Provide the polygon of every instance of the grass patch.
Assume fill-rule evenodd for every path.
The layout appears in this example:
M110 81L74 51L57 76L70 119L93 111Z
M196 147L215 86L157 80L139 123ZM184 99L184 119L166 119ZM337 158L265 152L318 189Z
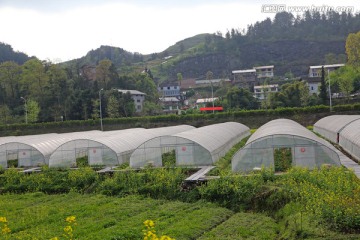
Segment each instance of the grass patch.
M250 136L248 136L240 141L240 142L236 144L227 152L225 156L219 159L215 164L216 168L212 169L209 173L208 175L227 175L231 173L231 161L234 154L241 148L245 145Z
M156 223L156 228L160 234L164 234L169 235L178 239L194 239L198 236L227 219L234 213L227 209L215 206L214 204L201 202L193 203L185 203L177 201L156 200L137 196L128 196L123 198L113 197L108 197L101 195L82 195L77 193L73 193L56 195L46 195L42 193L30 193L32 194L14 195L0 195L0 211L2 216L6 216L11 230L10 239L49 239L56 236L62 236L65 224L64 219L68 216L76 216L78 225L76 227L74 233L76 239L142 239L143 222L148 219L153 219Z
M272 239L276 239L278 234L278 226L275 220L262 214L256 213L247 213L241 212L234 215L229 219L205 234L198 240L207 240L220 239L224 240L241 239L261 239L265 240Z

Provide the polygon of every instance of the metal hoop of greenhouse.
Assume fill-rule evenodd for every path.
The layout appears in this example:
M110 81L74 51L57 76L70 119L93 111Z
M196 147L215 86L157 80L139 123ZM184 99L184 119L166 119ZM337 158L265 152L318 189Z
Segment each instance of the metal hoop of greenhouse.
M324 164L336 165L340 165L340 159L333 146L325 140L320 138L304 127L294 121L286 119L278 119L269 122L259 128L248 140L245 146L236 153L232 159L232 170L235 172L249 172L262 167L277 169L279 165L300 166L306 167L312 169L319 167Z
M314 131L318 133L328 139L339 144L342 148L358 160L360 160L360 115L333 115L321 119L315 123L314 127Z
M108 134L86 138L75 138L70 141L63 144L56 149L50 157L49 162L49 167L76 167L76 160L81 157L87 157L88 164L91 165L114 166L129 162L130 155L136 147L151 138L158 136L172 134L186 130L193 127L186 125L180 125L180 126L146 129L141 128L122 130Z
M203 166L212 165L220 158L225 155L228 150L244 138L250 135L250 129L246 126L242 124L234 122L229 122L225 123L217 124L196 128L169 136L160 136L145 142L134 151L130 158L130 167L137 168L150 164L158 167L163 165L162 160L162 154L175 149L176 165L179 166Z

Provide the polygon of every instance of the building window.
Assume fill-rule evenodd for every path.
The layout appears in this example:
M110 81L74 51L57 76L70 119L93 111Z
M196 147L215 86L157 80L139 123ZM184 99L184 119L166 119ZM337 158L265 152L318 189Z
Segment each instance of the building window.
M167 87L168 90L170 90L170 87Z
M315 87L311 86L311 90L314 90L314 88Z
M140 103L140 99L137 99L137 102Z
M137 109L140 110L141 110L141 105L137 105Z
M177 89L177 86L175 86L174 89Z

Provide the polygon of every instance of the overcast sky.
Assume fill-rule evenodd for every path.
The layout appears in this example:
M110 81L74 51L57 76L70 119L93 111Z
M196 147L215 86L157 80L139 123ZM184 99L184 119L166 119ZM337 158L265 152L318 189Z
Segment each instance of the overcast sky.
M89 51L97 48L101 45L108 45L122 48L128 51L146 54L163 51L168 47L183 39L202 33L212 33L219 31L225 33L227 29L236 28L246 28L249 24L263 20L267 17L274 18L277 4L289 11L292 6L304 7L325 6L335 8L346 6L349 11L360 12L360 0L346 0L342 1L326 0L314 1L307 0L303 1L283 0L247 0L243 1L227 0L184 0L180 1L162 0L154 0L150 1L142 0L16 0L0 0L0 41L11 45L15 50L24 52L30 56L34 55L43 60L48 59L55 62L68 60L82 57ZM299 7L294 15L303 13Z

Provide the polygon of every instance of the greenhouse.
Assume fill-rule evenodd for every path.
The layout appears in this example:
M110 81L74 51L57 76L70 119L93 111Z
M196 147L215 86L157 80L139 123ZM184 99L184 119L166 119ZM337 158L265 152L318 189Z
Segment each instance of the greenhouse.
M321 119L315 123L314 127L314 131L328 139L333 142L337 143L346 151L354 157L360 161L360 115L333 115Z
M333 146L325 140L320 138L306 128L291 120L285 119L278 119L269 122L259 128L248 140L245 146L234 155L232 161L232 170L236 172L247 172L266 167L270 167L278 171L282 171L293 166L302 166L311 169L319 167L324 164L340 165L340 159Z
M216 124L193 129L172 135L155 137L145 142L136 149L132 154L130 158L130 167L137 168L150 164L154 166L163 166L162 157L164 153L175 150L176 166L201 166L212 165L220 158L225 155L228 150L241 140L249 135L250 135L250 129L242 124L234 122L228 122L226 123Z
M335 143L339 143L339 139L340 133L344 128L353 122L356 121L360 119L360 115L333 115L331 116L325 117L321 119L314 124L314 131L327 139Z
M360 161L360 118L348 124L340 133L339 145L346 151L359 161Z
M49 167L73 167L77 166L77 159L84 157L87 157L87 164L94 165L113 166L128 162L131 154L136 147L151 138L164 135L169 135L187 130L193 128L192 126L184 125L179 126L148 129L139 128L123 130L117 131L111 134L89 137L91 138L74 138L58 147L51 155L49 161Z
M75 137L82 136L87 137L100 135L104 133L100 131L88 131L86 132L82 132L66 133L60 134L54 133L38 135L18 136L13 136L0 138L0 165L5 168L9 167L8 163L11 163L11 166L20 167L34 167L42 165L48 165L50 156L53 152L56 149L64 143L70 141Z

